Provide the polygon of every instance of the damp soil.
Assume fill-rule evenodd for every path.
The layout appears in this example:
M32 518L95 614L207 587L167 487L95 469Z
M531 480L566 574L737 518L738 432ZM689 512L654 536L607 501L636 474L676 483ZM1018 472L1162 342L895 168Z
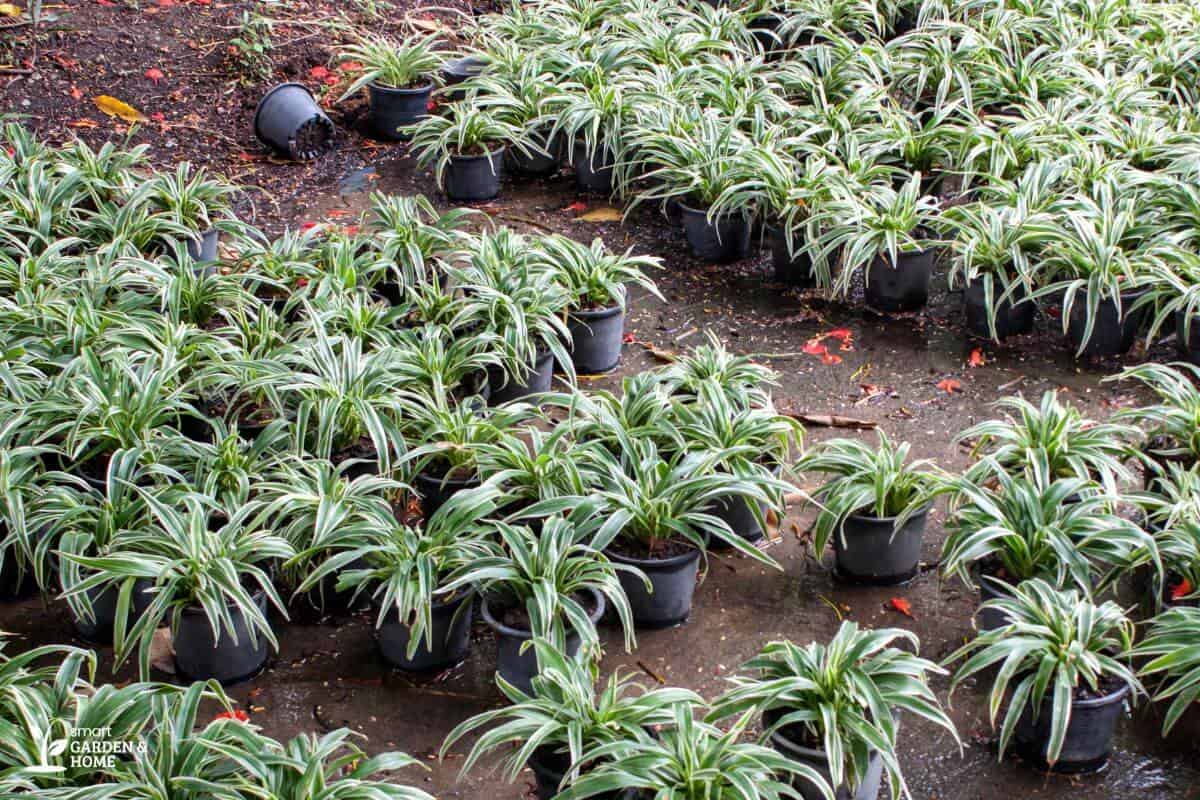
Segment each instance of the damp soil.
M920 313L880 315L862 309L861 294L842 304L771 282L767 252L731 265L709 266L690 258L681 230L652 208L637 209L621 224L602 199L577 195L569 173L546 179L506 181L500 199L480 206L480 226L507 225L534 236L552 232L663 258L663 269L654 275L666 301L632 291L622 366L609 375L579 380L582 388L618 390L622 377L663 364L673 353L701 344L710 330L735 352L752 355L780 372L774 396L780 410L811 420L808 442L839 436L872 437L869 425L912 443L913 458L930 458L949 470L969 464L968 448L953 444L958 431L995 414L991 404L1004 395L1057 390L1089 416L1102 419L1145 398L1132 387L1102 380L1127 365L1176 355L1165 346L1106 361L1075 361L1053 308L1041 316L1033 333L997 346L964 338L960 297L936 276L929 307ZM60 22L44 34L35 68L29 75L0 75L0 101L55 142L78 134L94 144L131 135L159 166L190 158L249 186L238 213L272 231L310 223L355 224L373 191L426 195L447 209L428 170L418 170L404 145L365 139L365 100L333 103L341 89L313 77L312 69L331 64L332 42L303 23L335 12L311 1L271 5L271 13L294 18L274 33L280 43L271 79L243 84L225 60L232 28L252 3L109 4L71 0L54 6ZM971 636L978 595L935 569L944 535L941 507L930 513L923 549L923 568L909 585L885 588L848 586L832 579L829 556L818 563L805 546L813 514L792 508L763 546L783 567L773 571L734 553L709 554L688 624L665 630L639 631L636 652L624 653L619 628L605 625L603 673L617 671L715 696L740 664L773 639L828 640L844 618L872 627L903 627L920 635L923 655L940 661ZM492 679L496 656L494 637L478 622L467 661L434 677L413 678L393 670L376 654L369 611L300 624L275 620L282 650L263 673L229 691L256 725L278 738L348 726L364 735L367 750L404 749L431 768L398 776L444 799L507 800L531 796L532 774L509 786L483 768L459 778L462 760L474 738L461 742L441 762L435 757L445 735L465 718L504 702ZM999 762L986 712L986 685L971 680L957 691L949 711L963 739L963 750L938 727L907 717L902 720L899 757L908 785L918 800L1109 800L1192 800L1200 796L1200 715L1185 716L1168 741L1159 736L1164 707L1143 702L1121 721L1109 766L1097 775L1069 777L1036 772L1012 757ZM299 80L318 90L338 129L335 151L309 164L282 163L255 141L250 126L254 105L271 82ZM33 598L0 605L0 628L13 634L5 653L76 639L67 606ZM108 93L138 106L151 120L136 131L99 113L90 98ZM22 65L31 53L26 40L20 38L1 61ZM412 6L397 2L379 28L395 27ZM111 674L111 648L101 648L100 680ZM912 618L894 612L892 598L907 600ZM143 76L150 66L166 73L156 84ZM947 680L935 678L934 688L945 702ZM134 673L126 666L112 678L129 681Z

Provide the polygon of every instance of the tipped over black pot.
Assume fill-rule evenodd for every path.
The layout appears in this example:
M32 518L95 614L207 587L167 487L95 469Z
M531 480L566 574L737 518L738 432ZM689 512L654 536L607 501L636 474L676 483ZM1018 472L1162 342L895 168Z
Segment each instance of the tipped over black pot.
M690 548L679 554L662 558L636 557L609 549L604 552L613 563L633 566L642 571L651 584L650 591L640 577L623 570L618 573L619 580L627 596L635 624L647 628L663 628L683 623L690 615L697 582L701 553L698 549Z
M865 284L865 300L868 307L885 312L907 312L919 310L927 304L935 256L933 248L922 251L898 254L895 267L882 255L875 257L868 268Z
M368 85L370 104L369 122L372 130L379 137L389 140L405 140L411 137L407 130L429 114L429 106L434 85L431 80L422 85L409 88L396 88L383 86L373 83Z
M567 324L571 337L571 356L576 372L580 374L597 374L609 372L618 366L622 351L625 322L625 311L620 305L607 308L571 311L568 316Z
M741 214L733 213L709 219L707 210L694 208L680 202L681 221L686 238L694 256L708 263L729 263L747 257L750 249L751 226L749 220Z
M481 202L493 199L499 195L503 170L505 148L501 146L490 152L478 155L451 155L443 175L443 188L448 199L460 202Z
M471 596L464 594L445 602L434 602L431 610L432 648L423 640L412 657L408 656L407 649L411 640L411 626L391 614L376 632L376 638L382 656L391 664L406 671L423 672L448 668L463 661L469 652L471 627L473 618L473 604Z
M833 536L837 577L847 582L871 585L894 585L908 581L918 573L922 542L929 506L909 518L899 529L895 528L896 518L880 518L862 515L851 515L843 521L840 532Z
M273 88L262 98L255 112L253 125L256 137L280 153L294 160L308 160L318 157L332 147L334 134L334 125L317 103L307 87L298 83L284 83Z
M251 678L263 668L270 654L271 645L260 632L253 644L250 638L250 631L243 612L235 608L229 608L237 638L236 644L227 630L222 630L219 640L214 638L213 630L203 610L196 606L183 609L173 641L176 665L180 674L192 681L214 679L226 685ZM253 594L253 600L263 613L267 613L267 598L262 591Z

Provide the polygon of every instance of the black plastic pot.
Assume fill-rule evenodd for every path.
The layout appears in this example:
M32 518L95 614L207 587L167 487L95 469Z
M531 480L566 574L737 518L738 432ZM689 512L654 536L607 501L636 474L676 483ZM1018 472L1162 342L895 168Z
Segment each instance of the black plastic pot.
M455 86L471 78L478 76L487 64L485 60L476 56L467 56L446 62L442 67L443 82L446 87ZM458 89L445 93L449 102L458 102L466 98L466 91Z
M534 371L527 376L523 383L511 378L505 385L503 371L491 366L488 371L488 384L490 388L489 403L494 406L548 392L552 385L554 362L552 354L548 351L538 356Z
M1028 333L1033 329L1037 308L1035 302L1027 298L1018 299L1015 305L1011 298L1006 298L997 307L995 320L996 340L1000 341L1009 337ZM964 310L966 327L970 335L982 339L992 339L989 323L988 307L986 303L984 286L981 281L973 281L964 288ZM1002 294L1003 288L994 285L994 296Z
M755 517L749 500L741 496L729 496L716 501L707 511L711 514L725 521L736 535L752 543L758 542L764 537L765 533ZM709 541L709 549L719 551L728 549L732 547L716 537ZM758 503L760 512L765 515L767 508L766 504Z
M113 586L105 589L93 588L86 593L90 600L94 618L89 621L75 615L73 620L77 633L85 640L94 644L111 644L119 590ZM131 603L131 622L141 616L154 598L145 592L153 585L149 580L140 579L136 581Z
M1124 711L1124 701L1130 690L1123 684L1120 688L1102 697L1073 700L1070 718L1059 759L1054 765L1048 765L1046 758L1051 727L1052 705L1049 698L1044 698L1036 718L1030 705L1026 706L1014 731L1015 750L1039 769L1071 774L1094 772L1104 767L1107 762L1116 725Z
M443 174L443 188L448 199L459 202L480 202L493 199L499 194L503 168L505 147L501 147L486 154L469 156L457 155L451 156Z
M389 617L375 633L381 654L391 664L406 671L419 672L444 669L459 663L465 659L470 647L470 635L473 617L473 603L470 595L462 595L448 602L432 604L432 649L423 640L411 659L407 656L411 627L396 617Z
M544 147L544 151L539 151L531 147L528 152L524 152L517 148L509 148L506 152L506 168L518 174L534 177L545 177L558 172L560 166L561 152L561 142L546 142L542 136L534 144Z
M624 571L618 573L619 580L628 598L634 621L639 626L649 628L662 628L684 623L690 615L697 581L701 551L694 549L666 559L635 558L610 550L605 553L612 562L638 567L650 582L652 590L648 591L641 578Z
M189 255L194 261L216 261L218 257L218 248L220 233L219 229L213 228L199 234L197 238L186 240L186 248Z
M332 146L334 134L334 125L316 102L308 88L298 83L284 83L273 88L262 98L256 110L253 123L256 136L263 142L279 152L295 160L306 160L318 157Z
M709 263L729 263L745 257L749 254L751 228L749 220L740 214L729 214L709 221L706 210L693 208L681 202L680 207L682 225L689 245L695 257Z
M785 231L782 227L768 226L766 230L771 253L775 280L788 285L804 288L810 288L816 285L816 279L813 273L811 257L805 252L797 252L793 255L789 253Z
M1146 317L1146 311L1144 307L1132 312L1131 307L1141 294L1140 292L1122 293L1121 302L1122 315L1118 313L1117 305L1111 298L1103 298L1098 307L1092 334L1082 349L1086 327L1086 298L1082 293L1077 296L1069 315L1067 335L1076 352L1085 357L1106 357L1124 354L1131 349Z
M911 517L899 530L894 529L895 518L877 518L869 516L851 515L843 522L841 535L833 535L837 577L849 582L873 585L895 585L912 579L918 572L923 534L929 506Z
M1185 360L1200 367L1200 315L1193 316L1191 320L1190 335L1186 332L1185 315L1182 311L1177 311L1175 317L1178 349Z
M13 601L23 599L35 593L38 587L32 570L19 568L11 547L3 555L0 565L0 600L7 601ZM5 528L4 523L0 523L0 534L4 534Z
M372 129L377 136L389 140L405 140L411 137L406 129L414 125L429 114L429 105L434 85L432 81L421 86L413 88L393 88L369 83L370 110L369 121Z
M560 794L559 788L566 773L571 767L569 754L557 752L550 746L543 745L535 750L526 763L535 776L535 795L538 800L552 800ZM596 800L635 800L639 795L636 790L623 790L595 795Z
M532 633L510 627L499 621L493 614L485 596L481 604L481 613L485 621L496 634L498 650L497 661L497 672L511 684L528 694L532 692L532 679L538 672L536 652L532 645L522 650L522 645L532 638ZM595 608L589 617L594 625L600 619L605 609L605 597L589 589ZM578 652L581 643L579 638L574 632L567 632L565 655L572 656Z
M574 169L577 190L583 193L606 195L612 195L615 157L609 150L599 149L591 155L582 141L575 141L572 151L572 164Z
M477 475L466 478L449 478L421 473L415 476L413 482L415 487L421 498L421 509L426 519L432 516L451 496L460 491L480 486L480 480Z
M832 776L829 769L827 755L824 750L807 747L794 740L785 726L771 735L769 742L772 748L790 759L808 765L823 777L827 785L832 785ZM867 771L861 784L853 790L844 784L836 789L835 800L877 800L882 783L883 769L882 758L877 751L872 751L868 759ZM794 785L805 800L823 800L823 796L819 790L806 780L798 778ZM763 727L768 728L786 712L779 710L771 710L763 713Z
M209 622L203 611L196 606L183 609L173 641L176 665L180 674L191 680L215 679L223 684L235 683L253 676L261 670L269 657L271 645L262 634L257 635L256 646L251 643L249 630L243 614L239 610L231 609L237 641L236 645L228 631L222 630L219 641L215 639ZM267 610L267 598L260 590L253 595L254 601L265 614Z
M1008 596L1011 592L1004 589L1008 585L998 578L983 573L979 575L980 595L981 604ZM986 608L980 608L975 615L976 625L980 632L998 629L1007 624L1008 618L1003 612L996 609Z
M580 374L594 374L607 373L618 366L622 352L625 318L625 311L620 305L604 309L572 311L568 316L567 325L572 338L571 355L576 372Z
M918 310L924 307L928 300L932 272L935 259L935 251L930 249L925 251L899 254L894 268L882 255L875 258L868 267L865 285L865 298L868 307L885 312L905 312Z

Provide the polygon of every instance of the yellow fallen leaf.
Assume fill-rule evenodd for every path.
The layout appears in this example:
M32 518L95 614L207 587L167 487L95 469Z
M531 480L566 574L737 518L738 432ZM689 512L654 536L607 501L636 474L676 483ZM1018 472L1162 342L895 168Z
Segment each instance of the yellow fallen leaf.
M111 117L115 116L127 122L138 122L143 121L147 118L137 109L118 99L107 95L100 95L93 98L94 103L100 111Z
M576 221L593 222L621 221L623 215L619 209L609 206L603 206L595 209L577 217Z
M22 15L22 10L14 4L10 3L0 3L0 16L18 17Z

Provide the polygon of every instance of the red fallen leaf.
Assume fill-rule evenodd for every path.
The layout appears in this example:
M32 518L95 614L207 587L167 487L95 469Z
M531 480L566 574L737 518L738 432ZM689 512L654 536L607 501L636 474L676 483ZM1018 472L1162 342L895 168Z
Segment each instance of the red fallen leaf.
M1183 578L1179 583L1170 587L1169 596L1172 601L1177 601L1192 593L1193 588L1190 582L1187 578Z
M835 365L841 363L843 359L837 355L826 351L822 356L822 362L826 365Z
M259 157L253 154L243 151L237 154L237 159L248 162L258 161Z
M576 200L561 210L565 212L573 212L577 214L585 212L588 207L584 201Z
M220 712L214 717L214 721L218 720L227 719L245 723L245 722L249 722L250 718L246 712L240 709L236 709L231 711Z
M987 363L982 351L981 348L976 348L971 351L968 361L969 366L974 368L983 366Z
M957 380L948 378L941 381L937 384L937 388L948 394L953 394L961 392L961 382Z
M342 228L343 233L348 236L354 236L358 234L360 230L360 225L347 225Z
M623 339L623 344L632 344L637 342L633 333L625 333Z
M77 101L83 99L83 92L76 86L72 85L69 90L69 94L71 98Z
M175 0L157 0L156 4L160 7L171 7L175 5Z
M303 222L300 226L301 230L308 230L312 229L316 227L317 223L313 222Z
M155 84L158 84L165 76L161 70L157 68L150 68L145 71L144 76Z
M427 111L431 113L436 112L438 107L438 103L436 99L432 99L427 102Z
M364 67L360 62L354 61L346 61L348 62L343 62L337 65L337 70L344 72L358 72L362 71Z
M314 79L323 80L330 76L330 71L324 66L315 66L309 70L309 75Z
M828 353L827 347L823 344L820 337L815 337L807 341L801 349L805 354L822 356Z
M150 115L150 119L159 123L165 122L165 115L161 112L155 112Z
M893 597L888 602L888 607L892 610L904 615L910 618L914 618L909 601L903 598Z
M211 5L211 0L191 0L191 2L197 5L206 6Z
M328 211L326 214L327 218L334 219L349 216L352 212L347 209L342 209L336 208Z

